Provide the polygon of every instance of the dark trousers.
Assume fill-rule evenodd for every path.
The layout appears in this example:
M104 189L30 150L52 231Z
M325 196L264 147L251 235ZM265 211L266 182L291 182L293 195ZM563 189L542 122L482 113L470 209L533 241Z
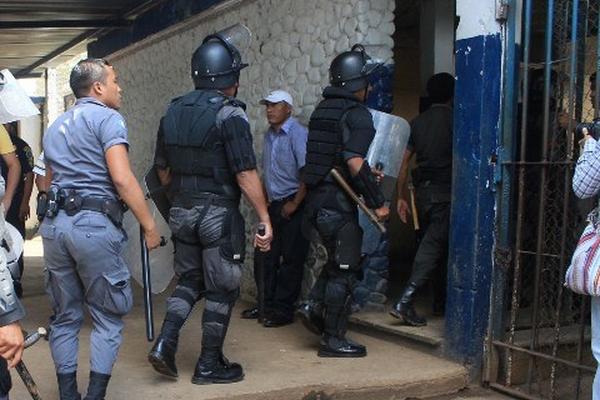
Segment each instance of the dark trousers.
M265 309L267 313L278 313L287 317L293 317L294 305L300 293L303 275L304 264L310 243L302 236L301 227L303 216L303 205L301 205L289 219L282 216L281 212L286 200L272 202L268 209L273 229L273 240L271 244L271 250L265 254L256 253L254 257L264 257L264 289ZM255 279L260 276L256 268L259 263L255 262Z
M409 283L415 283L417 287L421 287L429 280L433 278L433 274L438 270L445 276L448 251L450 202L435 203L427 202L420 202L418 210L421 227L423 234L413 263L413 267ZM445 288L445 281L438 282Z
M323 267L320 274L311 291L309 297L312 301L325 304L325 334L343 339L345 335L352 296L352 291L357 279L360 257L352 260L344 261L344 264L348 263L346 269L342 269L336 258L337 250L350 248L361 249L362 237L347 237L341 232L349 226L355 227L362 236L362 232L358 226L358 219L356 209L352 212L330 209L319 209L316 214L314 225L327 251L327 262Z

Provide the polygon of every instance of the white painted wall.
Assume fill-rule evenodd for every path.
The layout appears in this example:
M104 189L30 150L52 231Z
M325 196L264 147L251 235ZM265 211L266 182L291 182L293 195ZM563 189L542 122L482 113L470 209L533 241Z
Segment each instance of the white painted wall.
M496 14L497 0L457 0L456 13L460 18L460 22L457 31L457 40L484 35L494 34L500 32L501 28L500 24L496 19Z
M420 45L421 49L428 49L428 51L421 50L421 87L424 88L428 79L434 74L444 72L454 74L454 50L455 18L455 10L454 1L448 0L422 0L420 18Z

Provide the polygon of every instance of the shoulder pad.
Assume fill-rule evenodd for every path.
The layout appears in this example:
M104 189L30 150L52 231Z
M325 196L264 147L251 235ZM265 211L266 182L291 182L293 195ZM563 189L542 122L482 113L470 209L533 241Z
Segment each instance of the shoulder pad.
M208 102L211 104L220 104L218 103L226 104L226 98L222 97L224 96L217 95L208 99Z
M180 96L176 97L170 100L172 101L170 102L171 104L176 102L182 98L184 96Z
M244 110L246 110L246 104L237 98L229 97L225 99L224 105L227 105L241 108Z

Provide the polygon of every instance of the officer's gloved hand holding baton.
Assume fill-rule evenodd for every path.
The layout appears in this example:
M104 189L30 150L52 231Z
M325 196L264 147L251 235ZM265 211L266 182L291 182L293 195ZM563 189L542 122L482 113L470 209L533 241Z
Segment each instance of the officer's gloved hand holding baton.
M380 185L382 181L385 176L384 169L384 164L381 162L377 162L375 166L372 170L376 180L377 184ZM376 215L380 222L386 221L389 217L390 211L388 206L384 205L384 206L374 210Z

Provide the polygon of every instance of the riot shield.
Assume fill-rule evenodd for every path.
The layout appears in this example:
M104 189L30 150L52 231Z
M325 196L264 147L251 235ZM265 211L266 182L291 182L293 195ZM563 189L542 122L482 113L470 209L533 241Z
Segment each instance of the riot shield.
M382 185L382 189L384 193L386 200L390 201L394 190L395 190L396 182L410 134L410 126L406 120L397 116L370 109L372 115L376 133L368 151L367 160L370 166L375 168L380 167L383 171L385 175Z
M0 124L8 123L39 114L39 110L31 100L25 91L20 85L8 69L5 69L0 72Z
M168 286L174 275L174 245L170 239L172 235L168 223L169 204L165 191L161 188L156 171L153 166L145 176L143 187L146 193L147 203L158 227L159 234L169 240L165 245L151 251L149 256L151 287L154 294L162 293ZM130 211L125 216L123 224L129 239L125 256L132 276L143 287L143 267L141 257L141 243L139 239L139 223Z

